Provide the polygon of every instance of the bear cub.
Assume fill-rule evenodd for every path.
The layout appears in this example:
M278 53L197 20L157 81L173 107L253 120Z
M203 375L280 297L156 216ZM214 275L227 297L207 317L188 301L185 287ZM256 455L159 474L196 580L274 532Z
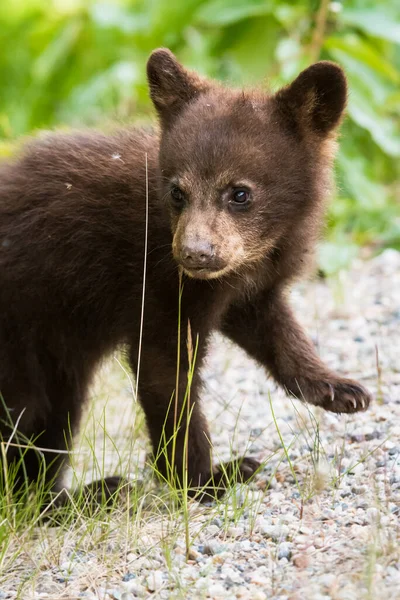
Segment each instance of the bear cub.
M211 332L217 329L254 357L291 396L336 413L351 413L368 408L371 395L358 383L332 371L322 362L294 316L286 299L288 288L308 264L318 236L326 198L330 190L336 133L346 105L346 78L339 65L322 61L307 68L289 85L272 95L259 90L232 90L186 70L168 49L158 49L151 54L147 66L150 95L159 117L160 129L123 128L110 135L87 131L65 134L47 134L27 144L18 157L0 166L0 347L1 437L7 441L7 463L18 469L15 486L34 482L44 474L53 491L61 490L67 436L78 431L80 414L95 370L101 360L121 345L138 380L138 390L159 471L166 476L172 461L178 486L186 464L192 495L206 485L206 495L220 496L230 477L245 482L260 465L248 456L224 465L212 465L210 435L200 407L201 369ZM187 351L188 335L197 349L189 400L185 395L191 358ZM24 444L31 439L42 451L26 450L21 461L17 442ZM111 494L120 483L117 477L106 480L105 487ZM179 373L177 369L177 347L180 351ZM180 328L178 319L180 293ZM187 455L185 437L188 429Z

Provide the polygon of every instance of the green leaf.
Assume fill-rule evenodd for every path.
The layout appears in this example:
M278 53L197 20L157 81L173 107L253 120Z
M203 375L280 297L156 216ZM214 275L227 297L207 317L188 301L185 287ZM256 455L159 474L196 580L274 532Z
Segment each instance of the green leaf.
M389 155L395 157L400 157L400 136L395 127L393 120L388 117L380 116L369 103L368 99L357 93L355 88L350 95L348 106L348 112L353 121L357 123L360 127L367 129L376 143Z
M271 65L270 57L273 55L278 42L281 30L278 23L271 17L264 17L262 18L249 20L240 25L234 26L233 36L235 41L225 53L225 58L229 58L234 66L230 74L230 80L237 80L240 85L247 84L258 84L266 80L269 69Z
M400 139L399 124L390 114L385 107L391 88L377 73L364 63L360 63L353 55L349 55L344 49L336 44L327 43L331 56L345 67L349 80L349 90L348 113L353 121L368 131L374 140L388 156L400 157Z
M350 267L351 261L358 255L358 246L345 239L333 242L331 241L323 242L319 245L317 258L320 269L328 276L332 275L343 269Z
M224 26L232 24L247 18L267 15L273 12L275 5L275 1L267 0L212 0L203 4L196 14L196 18L200 24L215 26L220 25Z
M388 61L379 53L375 49L368 41L364 41L358 36L352 34L341 37L337 36L331 36L324 41L324 46L327 50L332 51L339 50L354 58L362 62L370 68L381 75L396 83L400 81L400 75L395 66Z
M76 123L89 122L95 123L106 114L111 112L118 115L121 107L131 103L135 98L136 85L141 81L140 74L138 67L134 62L120 61L108 69L101 72L83 84L75 87L69 98L65 100L59 110L59 117L63 120Z
M385 12L380 4L378 9L344 9L340 15L340 19L342 23L356 27L373 36L387 40L400 45L400 20L399 15L390 15L389 11L386 6Z
M55 32L52 42L48 44L33 65L32 74L33 78L36 79L42 83L60 69L62 65L67 59L68 55L76 43L81 32L82 25L79 20L75 19L64 24L60 31Z
M133 34L147 30L150 24L148 14L134 13L126 7L120 6L116 4L104 3L95 3L89 7L89 13L93 21L94 25L100 28L115 28L120 30L124 33Z
M384 186L376 182L368 171L368 163L363 153L358 149L353 148L350 142L347 144L343 144L338 155L337 162L338 167L341 178L346 190L358 204L356 210L367 210L376 207L382 209L387 199L386 191ZM353 209L354 211L354 206L348 205L348 212Z
M279 41L276 48L276 56L280 64L280 78L283 82L287 83L294 79L298 73L298 72L302 70L302 64L301 64L303 56L302 49L299 41L291 37L286 37Z

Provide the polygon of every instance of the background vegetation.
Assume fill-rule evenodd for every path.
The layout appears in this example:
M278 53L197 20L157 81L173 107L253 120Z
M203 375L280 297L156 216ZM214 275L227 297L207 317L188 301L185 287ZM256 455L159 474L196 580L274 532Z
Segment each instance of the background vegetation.
M0 5L0 152L4 155L11 151L16 137L41 128L102 123L111 118L120 120L149 118L151 112L145 81L145 62L151 50L159 46L168 46L189 66L205 74L235 83L264 83L274 89L294 77L302 68L319 59L332 59L345 67L349 78L351 91L337 164L338 198L332 203L327 240L321 249L321 265L328 272L337 270L362 247L377 249L388 246L400 248L400 4L397 0L349 0L344 2L321 0L118 0L4 0Z

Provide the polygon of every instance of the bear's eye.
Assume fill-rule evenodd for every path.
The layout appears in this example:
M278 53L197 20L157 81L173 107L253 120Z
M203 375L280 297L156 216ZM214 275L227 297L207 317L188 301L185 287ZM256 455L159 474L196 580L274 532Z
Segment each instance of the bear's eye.
M174 204L178 207L182 206L184 203L186 199L185 193L178 186L174 185L171 187L170 194Z
M230 202L232 204L243 206L247 205L249 203L250 197L250 191L246 188L234 188L232 191Z

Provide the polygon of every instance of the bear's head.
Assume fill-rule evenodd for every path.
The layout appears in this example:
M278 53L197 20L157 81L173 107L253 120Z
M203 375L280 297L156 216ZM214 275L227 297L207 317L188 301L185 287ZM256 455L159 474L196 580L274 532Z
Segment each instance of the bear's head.
M151 97L159 116L161 125L160 164L161 196L168 204L171 217L174 257L189 277L204 279L219 278L234 272L240 275L295 242L294 232L313 228L321 211L322 201L330 187L330 175L335 145L335 134L346 104L347 88L344 73L338 65L328 62L319 62L306 69L289 85L273 94L258 90L241 91L224 87L186 70L168 49L160 49L153 52L148 61L147 70Z

